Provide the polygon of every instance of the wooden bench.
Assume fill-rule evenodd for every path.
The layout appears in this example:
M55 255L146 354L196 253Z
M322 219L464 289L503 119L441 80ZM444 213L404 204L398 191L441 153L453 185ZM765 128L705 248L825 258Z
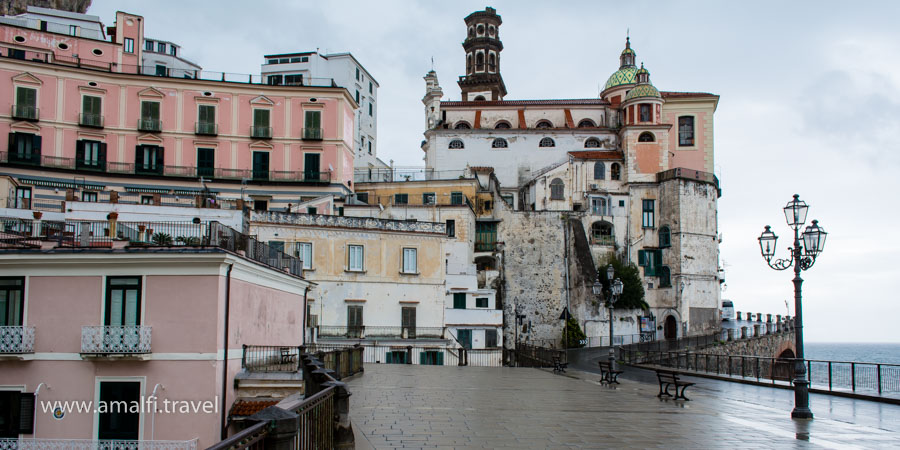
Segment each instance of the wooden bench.
M603 382L610 384L619 384L617 378L619 374L624 372L620 370L612 370L612 366L610 362L606 361L597 361L600 369L601 377L600 381L602 385Z
M660 387L660 391L657 397L667 396L671 397L673 395L669 393L669 387L674 385L675 391L674 399L683 399L687 401L691 400L685 397L684 392L686 388L695 384L695 383L682 381L678 372L668 370L658 369L656 372ZM679 387L681 387L680 393L679 391Z
M567 362L563 362L561 357L559 356L554 356L552 357L553 361L553 372L557 372L561 373L564 372L567 367L568 363Z

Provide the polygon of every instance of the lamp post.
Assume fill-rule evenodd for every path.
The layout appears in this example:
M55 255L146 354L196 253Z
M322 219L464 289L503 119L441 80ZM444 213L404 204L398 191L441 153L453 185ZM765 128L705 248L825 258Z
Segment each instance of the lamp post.
M613 343L614 333L614 326L613 307L621 294L623 289L623 282L617 278L614 281L615 272L613 267L610 263L607 268L607 279L610 283L609 295L607 299L607 304L609 308L609 321L610 339L609 354L608 358L610 364L611 370L615 370L615 351ZM599 275L597 280L593 286L593 293L599 297L602 296L602 285L599 280Z
M793 247L789 247L790 259L774 259L777 237L767 225L758 239L762 256L770 267L776 270L785 270L793 267L794 275L793 281L795 304L795 317L794 321L796 353L795 364L795 377L793 381L795 394L795 406L791 413L792 418L812 419L813 415L809 407L809 382L806 378L806 367L804 359L801 293L802 278L800 276L801 270L809 270L813 265L817 257L823 250L827 234L818 224L817 219L800 234L800 229L806 221L808 205L795 194L790 202L783 208L787 223L794 231Z

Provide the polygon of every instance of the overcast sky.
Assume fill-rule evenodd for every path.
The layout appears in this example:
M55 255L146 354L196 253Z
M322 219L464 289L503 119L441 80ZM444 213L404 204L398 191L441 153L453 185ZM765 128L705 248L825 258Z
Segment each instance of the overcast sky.
M499 33L504 45L501 69L511 99L592 98L617 66L627 28L638 57L651 72L651 82L661 90L711 92L722 96L715 117L716 170L723 190L718 212L726 283L723 297L734 301L736 310L786 314L785 300L794 314L791 273L768 269L760 255L756 238L768 223L779 236L781 257L790 237L781 209L795 192L811 205L809 219L817 218L829 234L825 251L811 271L804 272L804 322L807 341L900 342L896 321L900 316L896 282L900 280L900 237L897 233L900 147L900 2L684 2L545 2L499 1L490 3L504 19ZM183 56L212 71L258 74L263 54L321 49L330 52L352 52L380 84L378 108L378 155L399 165L422 165L424 74L431 69L431 57L448 101L460 99L456 78L464 72L464 17L489 3L458 1L433 2L367 1L352 2L95 0L89 11L111 26L117 9L145 16L145 35L182 44Z

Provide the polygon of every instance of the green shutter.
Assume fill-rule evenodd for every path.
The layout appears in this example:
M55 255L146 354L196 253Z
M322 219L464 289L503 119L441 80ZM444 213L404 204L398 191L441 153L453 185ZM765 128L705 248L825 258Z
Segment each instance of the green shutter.
M441 349L441 351L436 352L436 357L437 355L436 361L436 365L442 365L444 364L443 359L444 353Z
M419 364L422 365L427 365L427 352L423 351L419 352L420 358Z
M321 120L321 115L320 111L306 111L305 116L305 128L316 129L320 128Z
M454 309L466 309L466 293L453 293L454 305Z
M639 250L638 253L638 265L641 266L647 266L647 256L645 251L643 250Z
M269 114L269 110L263 109L254 109L254 127L269 127L269 120L270 116Z

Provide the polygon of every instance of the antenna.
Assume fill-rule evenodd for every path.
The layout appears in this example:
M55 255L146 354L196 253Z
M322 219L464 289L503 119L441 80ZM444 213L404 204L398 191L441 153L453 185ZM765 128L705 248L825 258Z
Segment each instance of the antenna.
M431 70L434 71L434 59L432 55L431 60Z

